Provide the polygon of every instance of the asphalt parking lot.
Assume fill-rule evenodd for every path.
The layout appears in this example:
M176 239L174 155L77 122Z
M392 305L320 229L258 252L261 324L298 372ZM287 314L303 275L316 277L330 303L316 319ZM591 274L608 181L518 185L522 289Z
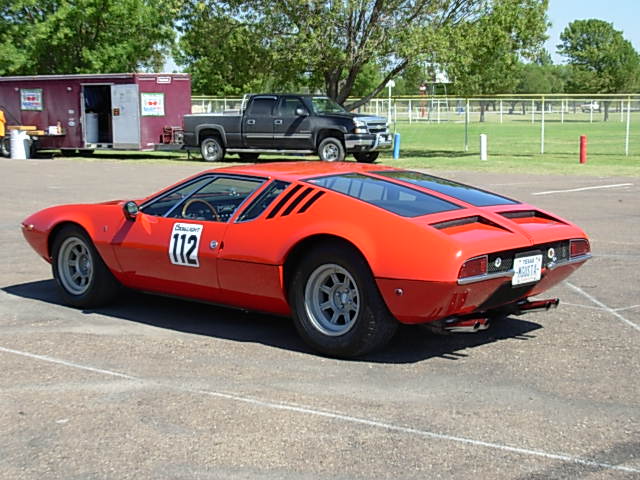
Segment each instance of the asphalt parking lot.
M22 239L18 223L29 214L48 205L140 197L209 166L197 163L175 164L53 159L1 160L0 268L0 479L119 479L138 478L203 479L397 479L458 478L463 479L640 478L640 177L614 178L460 172L436 172L536 204L577 223L589 233L595 258L548 295L562 298L558 310L507 319L480 333L438 337L416 327L403 327L386 351L355 361L332 360L313 354L297 336L290 320L129 292L115 306L86 312L61 305L49 268Z

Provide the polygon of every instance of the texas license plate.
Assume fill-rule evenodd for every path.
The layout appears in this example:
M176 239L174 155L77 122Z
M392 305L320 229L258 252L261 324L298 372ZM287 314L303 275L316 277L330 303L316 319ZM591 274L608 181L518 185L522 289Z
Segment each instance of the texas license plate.
M537 281L541 279L542 259L542 254L537 255L514 258L514 274L512 278L512 285L519 285Z

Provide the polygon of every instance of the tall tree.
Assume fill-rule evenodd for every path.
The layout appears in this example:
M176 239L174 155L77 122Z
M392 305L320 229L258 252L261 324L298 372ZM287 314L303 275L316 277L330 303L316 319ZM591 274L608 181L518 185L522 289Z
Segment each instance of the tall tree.
M240 22L261 40L253 44L268 53L269 64L266 71L260 71L260 64L252 72L254 76L269 75L282 79L295 79L306 84L312 90L320 87L331 97L343 104L354 91L354 86L369 83L370 87L361 99L348 106L355 109L383 90L388 80L400 75L409 68L426 63L471 63L475 48L473 39L483 43L484 54L496 65L503 61L512 62L512 56L538 42L538 31L545 28L544 17L547 0L352 0L334 1L312 0L263 0L243 1L189 0L198 7L189 10L202 17L220 11L220 4L227 6L226 13L233 22ZM192 21L183 25L186 30L203 44L198 61L216 60L218 53L208 53L216 43L216 35L205 35L200 22L192 17ZM483 41L486 31L503 40L497 46ZM374 82L364 82L364 78L374 79L369 73L378 68L382 73ZM449 54L452 46L462 55L457 58ZM518 38L510 42L505 41L515 30ZM527 25L534 34L529 34L519 25ZM468 48L457 48L462 41Z
M142 69L158 70L163 66L164 58L174 40L173 24L179 0L14 0L2 2L0 9L0 75L58 74L135 71Z
M613 24L597 19L572 21L560 35L561 42L558 46L558 52L567 58L570 66L570 75L567 85L567 90L574 93L625 93L634 91L639 87L640 77L640 57L628 40L624 39L622 32L614 29ZM609 102L605 101L605 120L608 120L608 110Z

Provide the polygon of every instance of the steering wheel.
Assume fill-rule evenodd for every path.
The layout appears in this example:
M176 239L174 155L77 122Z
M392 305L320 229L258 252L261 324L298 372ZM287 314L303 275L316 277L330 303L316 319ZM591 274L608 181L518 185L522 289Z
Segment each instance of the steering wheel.
M207 201L203 199L197 198L191 198L185 203L182 209L181 214L182 217L186 217L187 211L189 207L193 204L198 202L203 204L210 210L215 221L220 222L222 221L217 211L213 205Z

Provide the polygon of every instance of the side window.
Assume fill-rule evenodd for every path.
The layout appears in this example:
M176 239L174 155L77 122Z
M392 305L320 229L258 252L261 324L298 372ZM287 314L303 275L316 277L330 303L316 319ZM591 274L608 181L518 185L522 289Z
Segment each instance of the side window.
M247 115L252 116L267 116L271 115L271 114L276 102L276 97L257 97L253 99L253 100L247 113Z
M286 117L296 117L296 109L301 108L307 110L303 103L299 98L291 97L286 97L281 100L279 115Z
M256 190L264 183L264 179L253 179L229 177L218 177L212 182L197 191L166 216L170 218L224 222L228 222L239 206Z
M275 181L265 189L251 204L239 218L238 221L248 221L256 218L267 209L276 198L289 186L289 182L279 181Z
M186 198L205 185L213 180L213 177L208 176L190 182L186 185L177 188L153 200L147 205L142 207L141 211L146 214L154 216L165 216L170 210L176 206Z

